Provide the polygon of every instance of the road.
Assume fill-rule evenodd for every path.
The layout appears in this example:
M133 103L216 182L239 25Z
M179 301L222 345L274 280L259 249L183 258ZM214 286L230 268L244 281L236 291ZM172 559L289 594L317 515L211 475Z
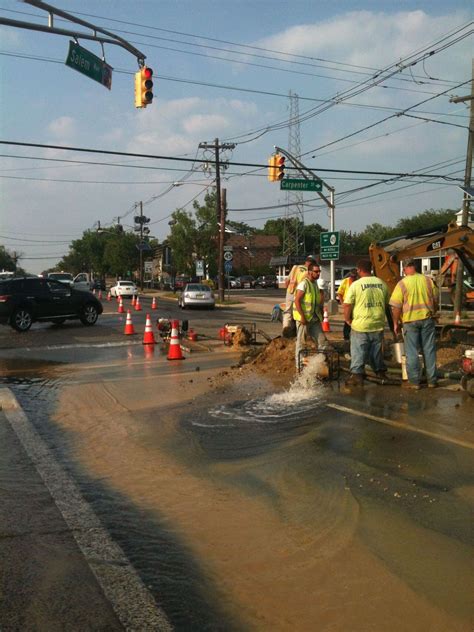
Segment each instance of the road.
M308 377L279 388L265 375L233 368L238 355L218 340L218 329L226 322L254 322L270 335L278 335L280 326L269 319L275 294L242 293L244 305L207 311L180 312L174 303L160 296L153 318L186 316L200 337L184 361L169 362L161 345L147 353L140 342L150 298L144 298L144 312L133 314L137 336L123 336L124 318L116 313L116 305L108 302L98 325L89 329L72 322L61 327L36 324L26 336L0 328L2 379L0 499L1 515L0 624L1 630L122 630L298 630L470 631L472 619L472 511L474 502L472 403L463 393L448 391L402 393L399 388L369 384L361 393L343 394L336 384L324 387Z

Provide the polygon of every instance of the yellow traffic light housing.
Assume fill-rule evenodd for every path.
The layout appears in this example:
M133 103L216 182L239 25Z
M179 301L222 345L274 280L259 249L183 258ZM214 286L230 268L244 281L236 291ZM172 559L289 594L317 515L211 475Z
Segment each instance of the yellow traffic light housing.
M135 108L144 108L153 101L153 94L152 90L153 86L153 79L152 81L153 71L151 68L145 66L135 73Z
M276 169L276 156L277 155L273 154L269 157L268 162L268 180L272 182L276 181L277 170Z
M275 170L276 174L275 181L279 181L283 179L285 174L285 156L284 156L280 154L276 154L275 157Z

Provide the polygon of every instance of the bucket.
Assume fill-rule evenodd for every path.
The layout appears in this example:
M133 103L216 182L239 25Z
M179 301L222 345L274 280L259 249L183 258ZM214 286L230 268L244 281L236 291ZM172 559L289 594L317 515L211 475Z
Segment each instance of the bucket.
M396 361L400 364L402 363L402 359L405 355L405 346L403 342L397 342L392 344L392 346L395 356Z

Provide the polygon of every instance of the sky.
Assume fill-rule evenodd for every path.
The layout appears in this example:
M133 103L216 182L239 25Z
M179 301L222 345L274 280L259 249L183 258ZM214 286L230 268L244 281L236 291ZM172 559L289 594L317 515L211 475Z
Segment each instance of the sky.
M227 188L228 218L262 228L265 221L296 212L278 183L269 182L264 166L276 146L296 151L295 137L299 132L301 162L335 190L335 229L358 231L375 221L387 225L426 209L461 208L470 104L449 102L451 97L469 95L473 52L473 13L471 1L424 2L272 0L135 0L51 0L52 5L124 38L146 56L146 64L154 70L154 102L145 109L134 108L134 74L138 68L136 56L118 46L104 44L106 62L114 68L111 90L65 65L70 37L0 25L0 140L8 142L0 145L0 244L20 255L20 266L35 274L54 266L68 251L68 245L99 224L107 229L119 221L130 230L139 201L150 220L151 234L161 241L168 235L170 215L177 208L192 209L193 198L201 202L214 183L214 171L205 167L213 152L199 148L199 144L218 142L236 145L222 154L230 163L222 173L222 187ZM47 25L47 12L20 1L0 0L0 18ZM314 193L304 193L303 222L329 225L327 204ZM55 17L54 27L87 33L91 30ZM102 57L100 43L78 38L79 45ZM445 175L396 179L375 173ZM151 158L106 154L102 151L148 154ZM290 93L299 96L292 99L294 120L290 128ZM13 144L57 145L68 150Z

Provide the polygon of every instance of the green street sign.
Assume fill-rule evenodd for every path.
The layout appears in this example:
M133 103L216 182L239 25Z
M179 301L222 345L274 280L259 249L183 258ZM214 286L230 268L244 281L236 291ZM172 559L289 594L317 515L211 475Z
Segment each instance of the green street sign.
M112 81L112 67L95 55L74 42L70 41L68 55L65 64L101 84L110 90Z
M280 181L280 190L301 191L313 191L318 192L322 191L322 181L318 180L297 179L287 178Z
M335 260L339 259L340 249L340 235L339 231L335 231L331 232L325 232L320 234L320 260Z

